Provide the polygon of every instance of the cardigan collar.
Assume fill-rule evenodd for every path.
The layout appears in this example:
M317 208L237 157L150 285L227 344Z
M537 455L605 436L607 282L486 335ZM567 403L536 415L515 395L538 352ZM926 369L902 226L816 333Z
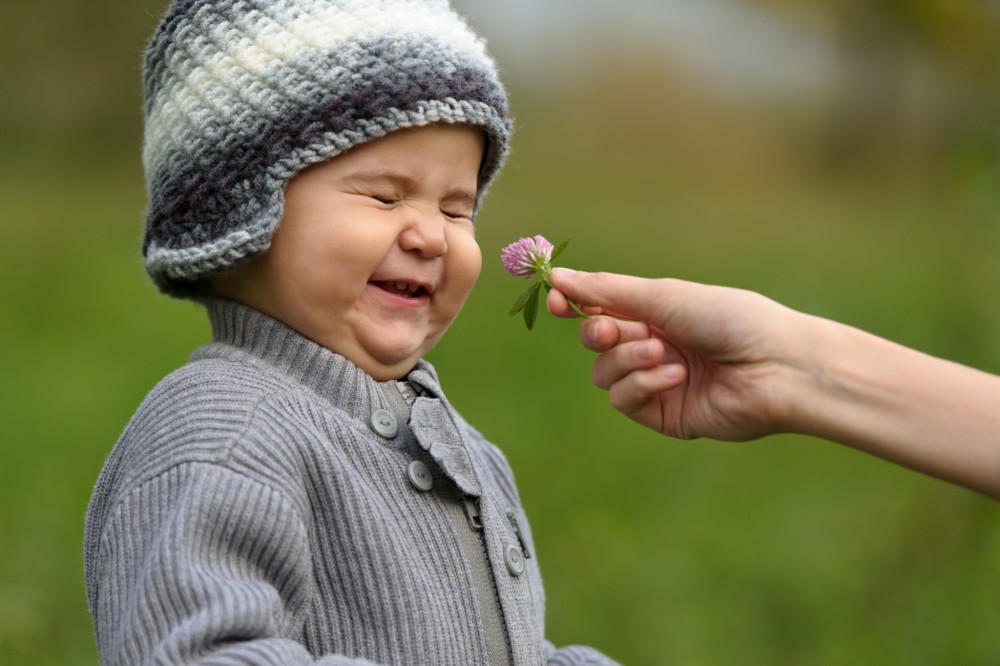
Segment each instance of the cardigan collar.
M257 310L229 300L214 298L206 302L212 333L212 342L196 351L191 359L224 358L261 363L307 387L333 402L336 406L358 417L365 417L375 409L384 408L385 402L380 384L346 358L303 336L281 322ZM430 363L421 358L405 378L422 395L442 399L443 395L436 372Z
M206 303L212 330L212 342L195 351L191 360L217 358L263 366L310 389L357 420L368 421L376 410L391 408L381 384L344 357L303 336L286 325L255 309L224 299L210 299ZM419 395L411 406L410 426L418 441L466 494L479 496L481 489L453 411L442 392L436 372L431 364L421 358L405 378Z

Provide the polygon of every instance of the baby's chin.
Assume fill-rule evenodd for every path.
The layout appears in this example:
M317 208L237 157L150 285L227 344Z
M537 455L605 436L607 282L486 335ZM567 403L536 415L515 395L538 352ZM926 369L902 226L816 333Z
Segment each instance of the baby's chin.
M343 355L354 364L378 381L385 381L404 378L412 369L420 359L433 345L425 342L418 344L411 342L401 343L383 339L384 340L367 341L351 352Z

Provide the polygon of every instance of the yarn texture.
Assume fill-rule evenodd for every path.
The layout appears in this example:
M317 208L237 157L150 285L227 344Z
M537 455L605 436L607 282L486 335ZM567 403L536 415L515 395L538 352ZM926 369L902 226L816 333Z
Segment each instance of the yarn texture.
M197 281L235 268L266 251L282 215L284 186L300 170L393 131L437 123L459 123L481 128L489 139L479 173L477 205L508 154L511 130L506 93L484 43L446 3L438 0L176 0L169 8L147 48L144 61L144 161L148 202L143 250L146 270L162 292L181 297L194 295Z

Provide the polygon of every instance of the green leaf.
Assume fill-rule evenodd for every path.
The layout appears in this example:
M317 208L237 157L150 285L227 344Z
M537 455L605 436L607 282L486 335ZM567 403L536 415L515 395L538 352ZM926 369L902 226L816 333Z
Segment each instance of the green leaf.
M537 293L540 283L536 282L530 286L520 294L508 314L508 318L512 317L523 309L531 297L533 293Z
M556 258L565 250L569 243L571 239L567 239L560 243L554 248L552 253L550 262L555 261Z
M531 293L523 310L524 320L529 331L533 329L537 316L539 304L539 299L541 283L536 283L533 288Z

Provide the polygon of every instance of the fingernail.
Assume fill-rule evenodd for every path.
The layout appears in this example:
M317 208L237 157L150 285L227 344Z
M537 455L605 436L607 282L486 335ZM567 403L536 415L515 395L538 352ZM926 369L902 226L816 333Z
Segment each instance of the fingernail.
M575 273L576 271L567 268L561 267L554 267L552 270L553 277L554 276L562 278L567 278Z

